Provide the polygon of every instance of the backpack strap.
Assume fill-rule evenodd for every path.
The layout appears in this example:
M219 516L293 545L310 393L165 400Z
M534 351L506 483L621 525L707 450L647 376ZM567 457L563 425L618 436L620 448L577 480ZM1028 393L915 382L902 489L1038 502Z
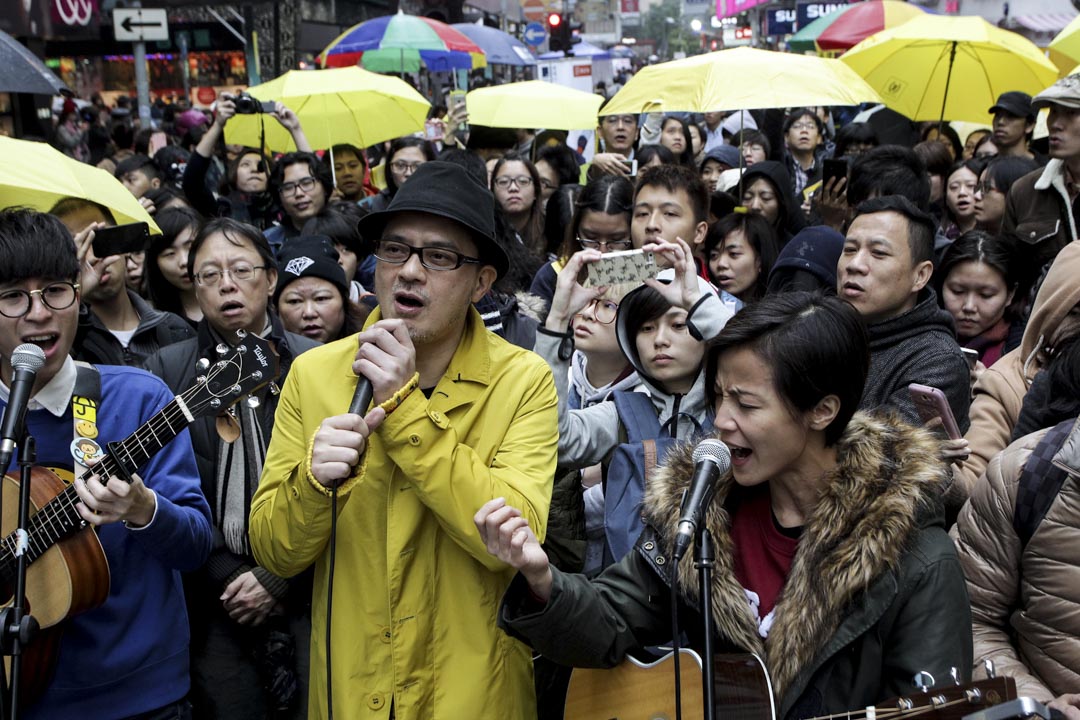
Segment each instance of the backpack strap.
M1013 520L1013 525L1020 540L1022 551L1033 536L1041 522L1049 510L1068 476L1067 472L1053 463L1053 458L1063 445L1077 421L1073 418L1062 422L1050 429L1038 443L1025 463L1019 478Z
M651 398L645 393L629 391L615 391L613 397L621 424L626 431L627 441L635 443L660 437L662 432Z

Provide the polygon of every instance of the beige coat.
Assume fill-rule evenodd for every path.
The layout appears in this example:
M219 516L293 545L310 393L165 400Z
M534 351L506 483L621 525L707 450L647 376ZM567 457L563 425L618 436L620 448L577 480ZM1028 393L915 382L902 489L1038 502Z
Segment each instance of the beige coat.
M1052 347L1080 327L1080 319L1065 321L1069 311L1080 303L1080 241L1073 241L1061 251L1046 276L1036 298L1020 347L1006 354L984 372L976 384L970 411L970 427L966 435L971 447L971 455L957 475L953 493L962 493L961 501L970 494L992 458L1008 445L1025 396L1035 375L1047 362L1046 348Z
M1080 691L1080 431L1076 427L1053 461L1071 474L1023 552L1013 522L1018 483L1024 464L1046 430L1019 439L991 461L983 480L976 487L952 531L966 579L972 607L975 666L979 676L983 660L993 660L999 675L1015 677L1019 695L1045 701L1063 693Z

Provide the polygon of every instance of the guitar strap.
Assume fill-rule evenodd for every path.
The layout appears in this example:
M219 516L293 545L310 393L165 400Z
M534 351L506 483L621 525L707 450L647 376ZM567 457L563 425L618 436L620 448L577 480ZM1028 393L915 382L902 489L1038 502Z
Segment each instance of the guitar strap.
M105 454L104 449L98 441L97 413L101 400L101 384L100 373L93 365L82 362L76 362L77 374L75 388L72 397L73 429L73 440L70 447L75 474L79 475L83 469L88 468L92 461L100 460Z

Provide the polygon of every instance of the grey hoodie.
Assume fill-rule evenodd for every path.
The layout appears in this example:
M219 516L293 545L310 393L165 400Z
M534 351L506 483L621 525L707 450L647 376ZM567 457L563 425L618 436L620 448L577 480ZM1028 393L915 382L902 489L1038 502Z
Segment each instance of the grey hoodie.
M604 402L577 410L567 408L569 362L559 358L560 338L538 332L534 351L544 357L552 368L559 399L559 466L566 469L587 467L603 460L620 442L620 422L614 403ZM620 344L642 381L637 390L649 394L662 426L675 415L690 416L701 422L706 418L709 408L705 390L704 368L699 374L690 391L684 395L670 395L645 372L632 342L624 342L621 319L617 327L620 337ZM691 333L700 340L706 341L716 336L741 305L729 295L722 300L709 285L709 290L688 314L687 322ZM694 431L693 423L684 418L674 423L675 437L686 438Z

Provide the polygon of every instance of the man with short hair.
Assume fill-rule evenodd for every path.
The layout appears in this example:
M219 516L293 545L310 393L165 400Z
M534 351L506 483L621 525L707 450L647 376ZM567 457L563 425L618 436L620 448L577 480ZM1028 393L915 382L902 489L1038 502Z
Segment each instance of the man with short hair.
M86 259L81 269L80 280L83 290L74 353L76 359L101 364L139 366L151 355L161 348L194 336L194 332L186 320L170 312L158 310L127 286L128 265L126 256L97 259L91 249L96 229L115 225L110 214L104 208L94 203L76 198L68 198L55 205L51 214L60 219L75 237L77 246Z
M281 223L263 232L275 254L287 240L300 235L307 221L321 212L326 207L334 189L331 171L313 152L299 152L286 153L275 164L270 180L271 191L278 197L285 215Z
M1065 245L1078 238L1078 219L1077 199L1080 193L1080 74L1074 74L1060 80L1034 97L1031 104L1033 113L1047 106L1050 110L1047 119L1050 160L1044 168L1031 172L1015 182L1008 193L1001 233L1014 235L1033 258L1035 267L1040 267L1050 262Z
M621 114L617 115L600 115L596 136L596 149L591 163L587 171L589 178L595 178L602 174L609 174L631 176L635 144L638 139L639 129L637 116L632 114Z
M192 445L204 493L211 502L214 544L206 564L185 577L185 587L192 614L192 701L197 717L209 720L258 720L270 716L284 720L306 717L307 648L310 631L309 611L310 583L305 575L297 579L280 577L254 562L246 532L247 517L274 425L277 396L266 388L255 395L258 404L238 403L226 419L211 416L198 419L191 426ZM266 240L255 227L230 218L216 218L205 223L191 243L188 268L203 315L194 338L170 346L148 359L146 368L164 380L174 392L179 392L204 371L197 365L200 358L216 359L218 345L236 345L240 330L267 338L278 357L279 373L274 382L282 384L296 356L319 343L286 331L279 318L270 310L270 298L277 288L278 273ZM265 649L272 641L280 647L297 648L295 659L290 652L268 657ZM222 422L235 433L222 432Z
M784 161L792 180L792 192L801 203L803 190L821 179L822 170L821 161L826 154L823 142L825 130L824 124L816 112L809 108L800 108L789 114L784 120L783 129L785 145Z
M144 154L135 154L119 162L117 166L114 175L137 199L142 198L149 190L159 188L162 183L158 169L152 158Z
M376 245L375 292L379 302L361 334L309 351L295 361L283 389L263 473L250 516L250 539L258 563L281 576L291 576L314 564L310 718L327 716L327 665L332 663L334 715L340 718L527 718L536 716L531 653L525 645L501 634L495 623L499 600L515 572L489 556L470 518L491 494L513 499L542 537L547 518L557 455L557 399L551 371L541 359L488 331L473 306L510 264L494 233L494 197L459 165L436 161L423 164L383 211L363 218L359 230ZM356 374L370 382L375 407L362 416L345 412L357 387ZM335 591L332 646L326 646L328 594ZM336 505L336 539L331 536L332 514Z
M993 114L993 143L999 149L998 157L1013 156L1035 159L1035 155L1029 150L1028 145L1035 127L1036 119L1035 111L1032 107L1032 97L1026 93L1015 91L1001 93L995 103L988 111Z
M925 166L911 148L897 145L881 145L862 154L852 162L845 188L839 193L817 193L819 201L816 205L824 224L840 232L844 232L855 208L869 199L891 195L904 196L923 212L929 211L930 195L930 185Z
M913 424L923 424L907 388L914 383L940 388L948 400L961 432L967 431L970 399L970 372L956 340L952 317L938 306L933 289L928 286L933 270L933 247L935 224L932 218L902 196L893 195L870 199L859 206L849 228L837 269L837 294L855 307L866 322L871 348L870 369L859 409L889 408Z
M37 720L148 718L190 719L187 615L180 573L194 570L205 560L211 545L210 511L200 489L189 437L176 409L172 409L173 427L159 417L153 430L143 429L138 437L165 443L127 482L116 476L104 477L89 473L111 441L123 441L172 403L174 396L160 380L141 370L124 367L79 365L70 357L79 315L79 261L71 234L56 217L28 210L4 210L0 217L0 415L6 410L12 379L11 357L18 346L28 342L44 351L45 363L37 372L26 416L27 431L35 438L38 464L57 473L60 487L67 483L75 488L77 518L94 527L108 566L106 574L94 579L89 556L77 560L83 574L70 582L104 582L107 597L101 605L67 619L58 648L58 670L40 698L24 704L22 717ZM45 490L44 477L34 477L35 487ZM3 472L17 471L14 460ZM65 526L60 512L52 519ZM29 610L41 613L44 602Z

